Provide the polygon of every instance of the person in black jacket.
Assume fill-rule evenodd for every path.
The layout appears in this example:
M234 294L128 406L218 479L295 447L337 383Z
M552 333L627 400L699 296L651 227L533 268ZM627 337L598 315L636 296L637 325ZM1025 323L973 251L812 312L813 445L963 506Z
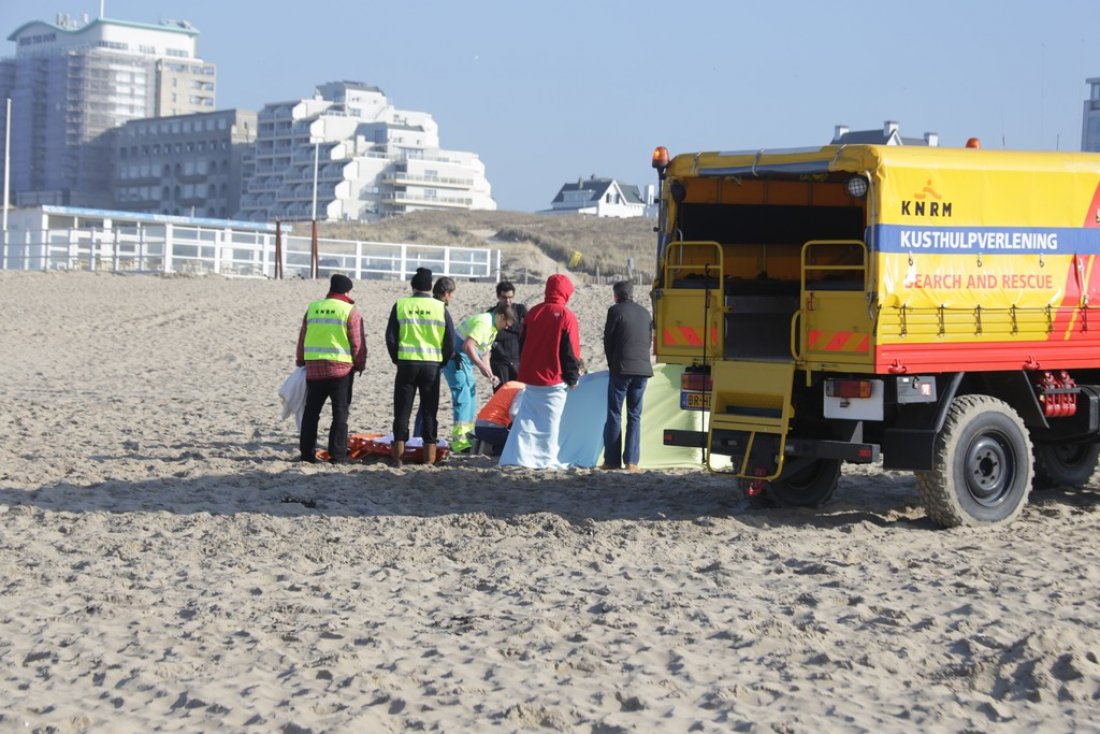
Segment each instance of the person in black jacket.
M493 391L497 390L506 383L517 379L520 353L519 336L527 311L525 305L513 303L516 288L511 282L503 281L496 285L498 303L488 310L493 311L499 306L511 306L515 312L517 319L513 325L505 329L498 331L490 352L490 370L499 380Z
M625 465L626 471L637 472L640 456L640 437L643 397L647 382L653 373L650 357L653 337L653 323L650 313L643 307L632 300L632 284L628 281L620 281L613 285L615 304L608 309L604 335L604 348L609 370L606 419L604 429L604 462L601 469L620 469ZM624 399L627 407L627 420L624 446L621 428L621 419Z

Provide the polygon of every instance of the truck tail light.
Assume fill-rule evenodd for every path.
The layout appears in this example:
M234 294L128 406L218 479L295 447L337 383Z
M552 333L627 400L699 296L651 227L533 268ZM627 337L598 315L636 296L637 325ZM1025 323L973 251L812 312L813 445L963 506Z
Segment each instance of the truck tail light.
M825 392L828 397L847 398L870 398L872 393L872 384L870 380L852 380L832 379L825 382Z
M712 388L712 382L711 377L708 373L698 372L684 372L681 377L681 390L704 391L710 391Z

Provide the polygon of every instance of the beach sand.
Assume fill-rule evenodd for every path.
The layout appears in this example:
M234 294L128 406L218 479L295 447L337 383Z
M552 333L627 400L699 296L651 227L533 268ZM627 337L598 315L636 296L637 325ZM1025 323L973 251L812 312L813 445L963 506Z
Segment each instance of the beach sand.
M936 530L925 517L911 475L848 466L833 503L822 511L752 508L728 478L696 470L624 473L502 471L486 457L457 457L443 468L298 464L294 420L281 420L277 389L292 368L296 333L307 302L324 295L324 283L70 273L0 273L0 731L537 731L604 732L1096 730L1100 721L1100 496L1091 490L1038 492L1017 523L993 530ZM393 370L381 339L389 307L408 287L400 282L364 281L351 292L366 318L370 352L367 375L356 383L350 429L384 433L390 426ZM611 288L580 285L573 300L590 369L603 367L600 337ZM460 284L451 312L460 318L494 302L492 284ZM530 284L516 294L530 306L541 300L541 285ZM440 430L450 430L449 400L444 389Z

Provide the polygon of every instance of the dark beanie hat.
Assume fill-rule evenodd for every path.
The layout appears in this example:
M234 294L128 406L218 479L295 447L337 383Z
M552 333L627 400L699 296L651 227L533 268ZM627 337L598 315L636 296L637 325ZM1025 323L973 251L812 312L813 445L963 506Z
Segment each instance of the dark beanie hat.
M352 280L343 274L336 273L331 276L330 283L330 292L341 294L346 294L352 289L353 285Z
M414 290L421 291L431 291L432 287L432 280L433 276L431 270L427 268L419 267L411 280L411 285Z

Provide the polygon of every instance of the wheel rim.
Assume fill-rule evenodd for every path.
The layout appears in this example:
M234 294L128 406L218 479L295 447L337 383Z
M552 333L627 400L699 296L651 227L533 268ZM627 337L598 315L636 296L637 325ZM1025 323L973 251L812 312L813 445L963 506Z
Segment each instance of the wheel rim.
M999 504L1010 491L1015 472L1015 460L1014 455L1005 437L999 434L983 434L975 439L970 445L967 455L966 468L966 482L968 492L977 503L989 507Z

